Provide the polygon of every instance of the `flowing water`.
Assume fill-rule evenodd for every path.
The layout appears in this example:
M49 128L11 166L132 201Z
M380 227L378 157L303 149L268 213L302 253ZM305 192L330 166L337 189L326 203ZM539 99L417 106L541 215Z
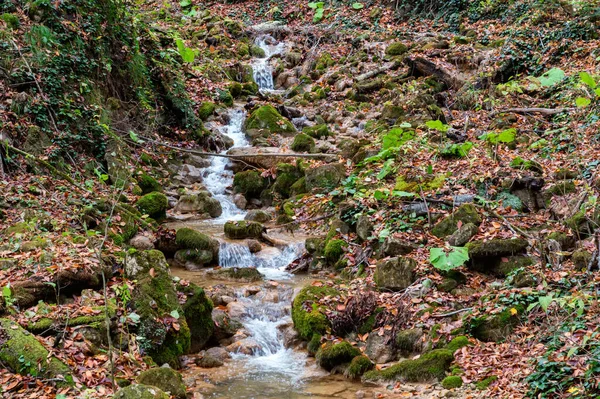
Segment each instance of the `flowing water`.
M273 72L270 60L273 56L282 54L286 48L286 44L283 42L279 42L269 35L261 35L256 39L255 44L261 48L265 53L265 58L256 58L252 64L254 78L260 89L266 91L270 91L274 90Z

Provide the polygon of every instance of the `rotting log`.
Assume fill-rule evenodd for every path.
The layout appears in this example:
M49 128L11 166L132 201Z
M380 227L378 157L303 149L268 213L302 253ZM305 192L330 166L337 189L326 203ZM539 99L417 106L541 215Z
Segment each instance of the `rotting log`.
M406 57L405 62L410 68L409 74L413 75L434 76L450 87L461 88L466 82L465 77L458 71L445 66L439 65L423 57Z

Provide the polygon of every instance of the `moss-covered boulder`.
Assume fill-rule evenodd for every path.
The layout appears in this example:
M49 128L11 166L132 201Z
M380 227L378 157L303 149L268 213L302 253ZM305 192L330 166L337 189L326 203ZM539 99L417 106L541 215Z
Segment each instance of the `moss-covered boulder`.
M214 112L216 109L216 104L212 102L206 102L202 103L198 110L198 117L204 121L206 120L211 116L212 116Z
M137 177L137 182L142 191L142 194L147 194L153 192L162 192L163 190L161 185L156 179L149 175L145 173Z
M296 130L292 123L281 115L272 105L265 105L256 109L247 119L245 127L247 131L251 134L251 131L262 133L264 132L268 134L279 134L287 136L293 135L296 131Z
M239 172L235 174L234 179L233 185L235 192L243 194L247 198L258 198L263 190L267 187L267 180L261 176L259 172L251 170L253 171L245 171Z
M462 247L472 239L478 232L479 227L473 223L466 223L459 228L452 234L448 237L447 241L451 246Z
M386 290L397 291L405 289L413 283L416 278L415 271L417 263L414 259L406 257L397 257L384 260L378 262L374 275L374 280L377 286L381 290Z
M169 395L160 389L154 386L139 384L134 384L121 389L114 394L114 399L170 399Z
M400 42L394 42L387 47L385 51L386 55L393 56L397 56L402 55L408 52L408 48L404 43Z
M592 258L592 253L584 249L579 249L572 253L571 259L575 267L579 270L586 270Z
M238 239L257 238L261 238L263 233L265 230L264 226L261 223L249 221L227 221L224 227L225 236L230 239Z
M5 366L20 374L46 379L50 379L55 380L58 386L69 386L74 384L71 371L67 365L55 357L50 355L47 349L30 333L21 327L16 322L1 317L0 322L0 362Z
M462 348L470 345L470 343L468 337L464 336L456 336L458 337L454 337L446 346L446 349L450 350L453 353Z
M195 195L184 195L180 197L174 209L177 212L186 214L187 213L195 213L206 214L212 218L216 218L222 215L222 208L221 204L217 199L213 198L209 192L205 191L202 191Z
M358 379L366 372L372 370L375 366L367 356L362 355L354 357L345 372L345 377L352 379Z
M164 392L178 399L186 399L186 389L181 374L169 367L156 367L145 371L139 374L136 380L139 384L153 386L160 389Z
M523 306L517 306L506 309L498 314L490 315L486 315L471 319L469 326L469 332L476 338L485 342L498 342L505 341L510 335L519 322L521 316L524 310Z
M277 165L276 171L277 177L272 187L273 192L277 193L283 198L289 198L292 193L292 187L299 179L303 177L303 172L297 167L293 165L284 163L281 163Z
M325 315L323 306L319 304L319 300L327 296L335 296L339 294L334 288L324 286L320 287L316 286L307 286L302 289L293 300L291 313L295 328L303 340L311 340L315 334L319 336L325 334L330 325L329 321Z
M220 245L219 241L205 234L190 228L181 228L176 231L175 245L179 249L176 253L176 258L180 261L184 263L188 261L205 266L216 263L218 260L219 249Z
M156 220L163 220L166 216L166 212L168 205L168 201L167 197L163 194L159 192L152 192L141 197L136 203L136 207L142 214L146 214L152 218Z
M528 266L533 263L533 259L523 255L528 247L528 240L516 238L518 239L494 239L486 241L480 240L470 242L466 246L469 254L470 260L468 264L469 268L483 273L495 275L503 277L512 271L518 268Z
M303 128L303 133L313 138L318 139L325 138L331 135L331 133L328 128L326 124L317 124L317 125L306 127Z
M346 171L344 165L340 163L335 163L333 164L328 164L307 169L305 173L306 180L305 181L306 187L309 192L314 190L317 191L328 191L337 187L341 182L345 176Z
M192 283L186 286L179 285L177 290L185 295L185 301L183 304L183 311L190 330L191 338L190 353L195 353L204 348L211 338L215 330L215 325L212 317L213 303L207 296L203 289Z
M308 135L304 133L298 133L295 137L291 145L291 150L298 152L312 152L315 146L315 142L313 138Z
M405 356L409 356L412 354L421 352L423 346L422 339L424 334L422 328L414 328L410 329L402 330L396 333L395 340L396 347L400 353Z
M444 238L453 234L458 230L458 223L460 222L464 225L471 223L477 226L481 224L482 220L475 206L471 204L463 204L454 212L449 216L445 218L441 221L432 229L431 233L438 238Z
M364 374L363 381L375 381L379 380L394 381L417 382L427 382L436 379L443 379L446 372L454 359L452 352L446 349L437 349L426 353L417 359L406 360L381 371L371 371Z
M327 242L324 249L324 255L326 260L329 265L333 265L341 259L344 254L344 249L347 245L346 241L339 239L335 239Z
M443 379L441 383L443 388L448 389L452 389L461 387L463 384L462 378L459 376L447 376L447 377Z
M319 349L316 354L316 360L318 365L329 371L340 365L351 362L356 357L361 355L360 350L354 347L346 341L341 341L343 342L333 344L329 343Z
M125 271L128 278L138 280L132 294L132 301L135 311L140 317L137 334L139 338L138 342L142 351L150 356L158 364L167 363L174 367L179 366L179 356L188 352L190 348L190 331L188 326L174 286L168 269L168 265L162 252L154 250L136 252L128 255L125 264ZM175 318L172 314L179 314L180 318Z

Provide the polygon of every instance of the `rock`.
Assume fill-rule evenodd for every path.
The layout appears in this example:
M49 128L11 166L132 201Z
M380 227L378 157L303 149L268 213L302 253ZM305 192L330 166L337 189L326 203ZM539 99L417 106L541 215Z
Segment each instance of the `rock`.
M304 133L300 133L295 136L290 148L294 151L299 152L313 152L315 144L315 139Z
M136 235L129 241L129 245L138 250L147 250L154 249L154 245L151 240L147 237L142 235Z
M268 134L275 134L290 135L295 133L296 129L290 121L286 119L271 105L264 105L253 111L246 121L245 128L251 136L253 132L260 134L264 132Z
M351 379L358 379L366 372L374 368L374 365L368 357L363 355L358 356L354 357L345 372L345 376Z
M254 198L258 198L263 190L267 187L267 183L266 179L261 176L257 171L252 170L250 171L244 171L236 173L234 177L233 185L235 192L243 194L247 199Z
M153 386L174 397L180 399L186 399L186 389L181 374L177 372L169 367L158 367L156 368L152 368L141 373L136 379L137 383L152 386Z
M423 344L421 340L424 334L422 329L418 328L414 328L397 332L395 339L396 346L401 354L407 357L415 353L421 352Z
M224 226L224 232L226 237L230 239L238 239L257 238L261 238L265 230L264 226L260 223L251 221L228 221Z
M244 195L240 194L236 194L235 196L234 194L233 200L234 204L240 209L246 209L248 203Z
M372 234L373 228L373 224L370 220L369 216L366 214L361 214L357 220L356 229L357 235L361 241L368 241Z
M125 267L125 273L128 278L137 280L132 296L133 308L140 317L137 333L141 350L149 355L158 364L167 363L175 367L179 365L179 356L188 352L190 348L190 330L185 318L178 319L179 329L165 329L161 321L175 311L181 315L184 314L170 276L167 262L162 252L155 250L136 252L126 258Z
M261 251L262 250L262 246L260 242L256 240L248 240L247 243L247 245L251 253L256 253Z
M261 348L257 341L253 338L245 338L230 345L225 348L228 352L244 354L245 355L253 355L259 352Z
M329 371L331 371L334 367L351 362L354 357L362 355L361 354L360 350L354 347L346 341L342 341L342 342L334 344L329 343L319 349L316 354L316 360L318 365Z
M192 283L186 286L178 285L178 291L185 294L186 299L182 306L187 323L190 330L191 340L189 352L195 353L204 348L216 332L216 328L212 317L213 305L203 289Z
M272 187L272 192L279 194L283 198L288 198L297 188L292 189L293 185L300 179L304 176L303 171L295 165L283 163L278 163L276 170L277 177Z
M50 354L42 344L30 333L21 327L14 321L0 317L0 361L4 366L13 370L22 375L54 380L59 387L64 387L73 385L72 371L66 364Z
M503 184L508 185L510 193L518 197L526 208L528 210L534 212L540 209L545 209L545 202L541 191L545 183L545 179L528 176L528 177L509 179Z
M229 155L234 155L240 157L240 162L263 169L270 169L277 166L280 163L296 162L294 158L278 157L258 157L253 155L264 154L266 155L271 154L279 154L283 151L278 147L243 147L241 148L232 148L226 153Z
M474 270L503 277L515 269L533 264L533 260L529 257L523 256L516 256L524 253L528 246L527 240L521 239L493 239L488 241L484 241L480 240L471 242L466 245L470 259L468 266Z
M254 267L229 267L213 271L211 274L217 278L222 278L232 280L248 282L253 282L262 280L264 276Z
M381 249L383 255L388 256L394 257L406 255L414 251L417 247L415 244L408 241L393 237L388 237L384 242Z
M523 306L518 305L494 315L487 315L471 319L470 324L470 331L473 337L485 342L498 342L506 340L510 335L518 323L520 316L524 310Z
M293 300L291 313L295 328L299 333L301 338L305 340L310 340L315 336L319 337L325 333L329 325L329 322L323 311L323 307L318 305L318 300L326 296L330 296L334 297L340 294L333 288L325 286L321 287L311 286L306 286L299 292ZM307 308L305 305L306 301L311 304L316 306Z
M160 389L156 387L152 386L139 384L135 384L121 389L114 394L114 399L169 399L169 395L164 392Z
M279 331L281 332L282 338L283 343L285 348L292 348L296 347L301 344L301 339L299 333L294 329L293 322L288 324L282 325L278 327Z
M327 191L337 187L345 176L345 168L343 164L339 163L329 164L311 168L306 170L306 186L307 190L312 191L312 190Z
M192 262L197 264L201 267L210 265L218 262L220 245L219 241L200 232L189 228L180 228L176 233L175 245L181 250L177 252L179 261L186 262Z
M394 42L387 47L385 51L386 55L393 56L397 56L402 55L408 52L408 47L404 44L401 42Z
M221 360L217 358L207 354L204 355L204 356L200 358L195 361L196 365L203 368L212 368L219 367L223 366L224 362Z
M264 211L260 210L251 210L245 215L244 220L257 222L261 223L265 223L270 221L272 220L272 216L268 213Z
M240 322L231 317L240 317L245 315L245 309L236 305L236 302L232 302L227 305L228 313L220 309L214 309L212 312L212 319L215 327L214 332L214 340L219 341L229 338L235 335L237 331L243 327Z
M450 236L447 241L452 246L461 247L468 243L478 232L478 226L472 223L468 223L463 225Z
M231 358L231 355L224 348L220 347L214 347L205 351L205 355L213 357L219 360L224 361Z
M189 164L184 164L179 169L177 174L172 178L177 181L183 185L192 185L197 183L201 183L203 180L202 173L201 169Z
M377 265L374 276L374 280L378 288L384 290L398 291L406 288L414 282L416 278L414 271L416 267L416 262L414 259L406 257L396 257L381 261Z
M334 265L343 257L344 253L344 248L347 247L347 243L343 240L339 239L335 239L327 242L324 249L324 255L326 260L329 265Z
M384 335L380 336L381 335L375 333L371 333L368 337L366 342L365 353L374 363L380 364L387 363L396 359L396 354L391 341L390 337Z
M454 357L451 351L444 349L436 349L422 355L417 359L405 360L381 371L372 370L364 374L363 381L375 381L379 380L390 381L419 382L426 382L435 379L440 379L444 378L446 372L453 361Z
M458 229L458 221L463 225L471 223L479 227L482 221L475 206L471 204L463 204L454 212L449 216L445 218L441 221L432 229L431 233L438 238L444 238L455 233Z
M185 214L188 213L194 213L207 214L212 218L219 217L222 213L222 207L219 201L211 196L210 192L202 191L196 195L184 195L180 197L174 209L177 212Z
M574 251L571 258L573 263L577 270L586 270L592 258L592 254L588 251L583 249L578 250Z
M142 214L146 214L152 218L158 221L163 220L166 216L166 212L168 205L168 201L167 197L163 194L158 192L152 192L141 197L136 203L136 207Z

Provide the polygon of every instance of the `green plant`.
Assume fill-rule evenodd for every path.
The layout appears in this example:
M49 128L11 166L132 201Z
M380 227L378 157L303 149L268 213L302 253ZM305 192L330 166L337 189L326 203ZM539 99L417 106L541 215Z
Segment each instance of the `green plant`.
M426 122L426 126L430 129L436 130L441 132L444 133L448 131L450 127L450 126L445 124L439 120L432 120Z
M2 295L4 299L5 304L7 308L11 308L14 304L16 301L12 293L11 287L9 282L7 285L2 288Z
M510 144L514 142L516 137L516 129L511 128L503 131L499 133L495 133L491 132L490 133L486 133L478 137L479 139L484 140L490 144L495 145L502 143L506 144Z
M468 249L464 247L454 247L450 246L449 248L430 248L430 261L434 267L440 270L447 271L460 267L468 260L469 260Z
M359 2L356 2L352 4L352 8L356 10L359 10L364 8L364 4L363 4Z
M194 62L195 58L195 53L193 49L186 47L185 43L180 38L176 39L176 43L179 54L184 62L186 63L190 63Z
M462 158L466 157L473 146L473 142L468 141L463 143L448 144L440 150L440 155L445 158Z
M311 9L315 10L313 18L313 22L317 23L321 21L324 17L324 2L311 2L307 4Z
M593 91L594 95L592 97L596 98L600 97L600 88L594 78L588 73L584 71L585 72L580 72L579 77L581 82L586 86ZM586 107L591 104L592 100L588 97L577 97L575 102L577 107L580 108Z

